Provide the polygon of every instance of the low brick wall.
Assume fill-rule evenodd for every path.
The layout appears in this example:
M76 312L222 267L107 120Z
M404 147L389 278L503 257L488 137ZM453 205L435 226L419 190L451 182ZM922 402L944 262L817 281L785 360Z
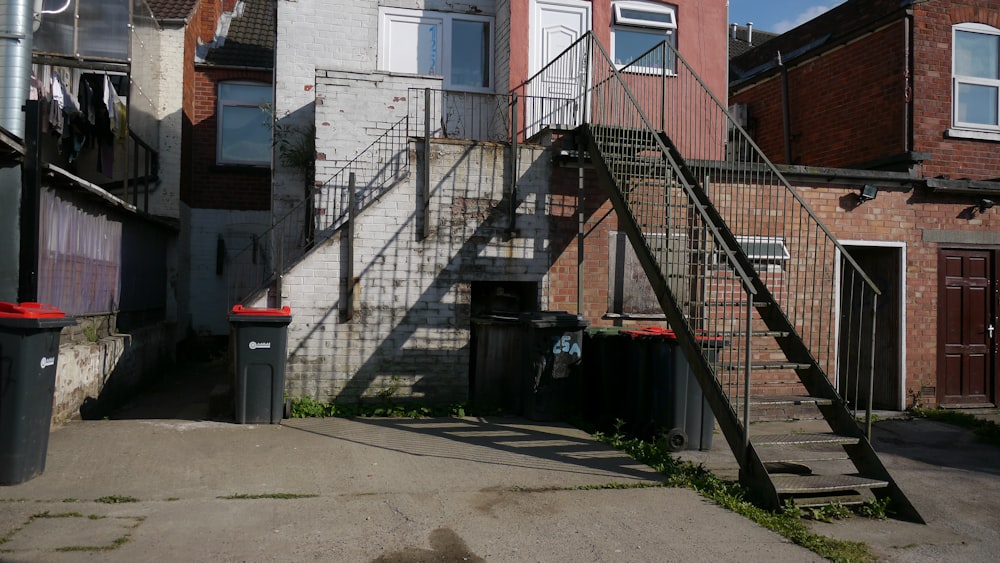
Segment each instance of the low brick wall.
M154 379L175 363L174 326L162 323L133 330L128 334L113 334L92 343L78 343L64 344L60 348L53 404L52 425L58 426L73 418L99 418L134 394L139 387Z

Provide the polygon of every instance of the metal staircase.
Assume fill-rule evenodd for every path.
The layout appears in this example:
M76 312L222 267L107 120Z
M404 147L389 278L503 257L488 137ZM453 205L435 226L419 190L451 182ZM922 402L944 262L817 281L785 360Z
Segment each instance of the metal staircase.
M923 521L884 467L869 442L875 318L879 291L674 49L664 42L624 68L616 67L599 42L588 33L523 86L531 94L532 83L574 84L573 92L527 115L526 130L540 129L551 114L564 126L570 113L575 120L578 148L587 152L617 212L619 229L626 233L741 468L741 481L775 509L789 500L804 507L836 502L846 504L887 496L899 517ZM768 409L812 407L827 426L824 432L754 435L751 422Z

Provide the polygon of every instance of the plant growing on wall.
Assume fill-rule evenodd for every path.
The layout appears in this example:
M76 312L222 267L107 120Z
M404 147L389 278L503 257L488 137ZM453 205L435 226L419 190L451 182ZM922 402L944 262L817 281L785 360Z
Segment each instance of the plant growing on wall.
M287 123L282 123L282 119L288 116L287 112L282 118L276 117L274 104L264 104L260 109L269 116L267 122L272 130L272 142L277 151L280 163L284 166L293 169L301 175L308 189L315 172L315 161L316 157L315 144L316 131L315 124L302 125Z

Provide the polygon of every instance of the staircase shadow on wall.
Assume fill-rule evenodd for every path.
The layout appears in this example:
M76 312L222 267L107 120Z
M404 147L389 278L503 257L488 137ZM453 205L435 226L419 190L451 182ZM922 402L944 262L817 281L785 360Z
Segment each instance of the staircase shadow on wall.
M469 331L471 327L471 304L465 301L448 320L434 313L458 285L476 281L531 281L541 284L544 274L525 275L538 267L538 260L545 260L543 271L547 272L554 262L575 243L577 182L575 169L562 183L548 175L532 184L550 186L549 193L534 192L533 208L525 212L527 193L519 187L516 209L519 229L528 221L536 227L544 222L546 238L517 238L508 243L498 243L509 226L510 195L508 189L500 189L502 197L485 204L491 186L478 190L463 191L454 178L489 178L488 171L467 169L458 174L460 167L470 168L472 143L445 174L437 173L430 192L443 220L429 226L429 237L423 241L411 240L424 220L416 213L411 213L377 254L385 259L370 262L354 275L363 282L373 276L383 276L376 283L382 287L419 282L399 276L404 273L390 267L381 272L376 268L409 260L444 265L425 290L400 318L392 318L384 311L363 305L352 312L352 322L381 315L393 326L387 336L371 336L379 341L372 348L363 338L350 342L337 342L336 346L362 347L367 358L333 400L352 401L379 391L373 387L379 379L394 375L414 378L412 392L430 404L468 399ZM444 349L434 350L424 346L409 344L420 329L465 332L465 338L437 341ZM606 194L588 170L585 220L589 223L607 201ZM338 309L331 307L313 326L297 347L290 348L289 360L304 352L303 345L331 324L340 322ZM500 269L482 258L484 250L499 251L515 243ZM459 362L465 370L461 381L436 379L434 374ZM538 163L550 153L546 150L522 172L521 179L537 176L547 168ZM479 224L468 235L463 228L470 219ZM450 252L446 261L428 254ZM464 238L454 252L453 236ZM505 163L505 186L511 168ZM378 212L377 202L365 212ZM528 257L514 257L516 252L526 253ZM417 161L414 170L423 164Z

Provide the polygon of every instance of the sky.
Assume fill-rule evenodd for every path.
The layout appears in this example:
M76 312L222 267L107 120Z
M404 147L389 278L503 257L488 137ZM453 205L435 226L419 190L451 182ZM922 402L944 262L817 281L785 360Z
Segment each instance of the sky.
M823 13L842 3L844 0L729 0L729 9L730 13L729 22L744 25L748 22L753 22L754 28L775 33L782 33Z

